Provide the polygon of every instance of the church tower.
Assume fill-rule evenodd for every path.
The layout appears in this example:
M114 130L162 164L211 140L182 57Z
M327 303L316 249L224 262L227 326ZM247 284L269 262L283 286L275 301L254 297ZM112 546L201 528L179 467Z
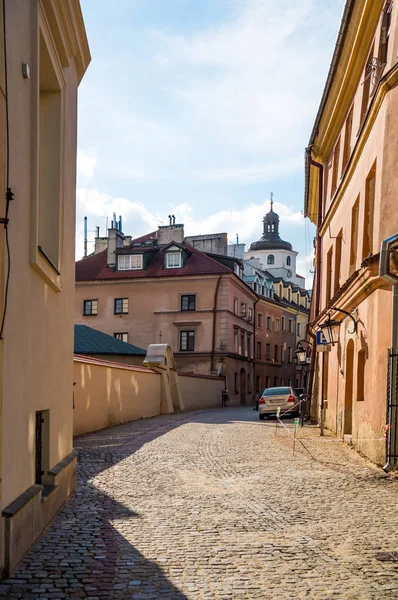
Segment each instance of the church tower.
M263 234L260 240L252 243L249 251L245 253L245 259L255 258L259 258L265 270L275 277L280 277L301 287L305 287L305 279L296 273L296 258L298 253L292 249L292 244L282 239L279 233L280 220L279 216L273 209L273 195L271 192L270 209L263 219Z

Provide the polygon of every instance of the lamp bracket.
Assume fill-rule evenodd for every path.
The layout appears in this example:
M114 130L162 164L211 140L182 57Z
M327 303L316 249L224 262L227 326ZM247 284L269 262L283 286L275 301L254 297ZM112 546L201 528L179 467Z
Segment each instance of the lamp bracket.
M357 327L358 321L353 317L351 313L342 309L340 309L337 307L330 307L330 311L334 310L335 311L342 313L349 317L353 321L354 327L353 331L348 331L349 334L352 334L357 332ZM329 315L329 320L330 318L330 313Z

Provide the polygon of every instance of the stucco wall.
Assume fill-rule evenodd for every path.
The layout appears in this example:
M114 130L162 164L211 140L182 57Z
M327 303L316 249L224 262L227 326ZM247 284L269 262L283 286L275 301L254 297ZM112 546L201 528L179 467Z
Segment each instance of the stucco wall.
M218 377L190 375L179 373L179 384L185 405L185 410L195 410L203 408L213 408L221 406L222 397L221 393L224 388L224 379Z
M12 133L10 139L10 184L15 197L10 207L8 228L12 263L3 346L2 386L3 402L2 410L3 488L2 502L5 507L35 482L35 411L48 410L50 426L49 443L44 469L52 468L72 451L73 315L74 293L74 235L75 223L77 94L78 78L74 62L62 71L65 82L64 91L64 122L61 196L63 204L59 226L61 234L60 259L61 286L58 290L51 286L43 275L32 267L32 249L37 252L34 224L33 206L37 198L38 157L36 152L38 139L38 127L34 116L38 100L38 58L37 37L39 14L39 3L26 0L15 0L6 4L9 81L8 85L10 126ZM32 78L28 81L21 76L21 66L24 62L29 64Z
M147 417L155 416L160 414L161 391L161 379L160 375L149 369L132 366L114 364L82 357L75 357L74 362L74 402L75 406L73 416L74 435L80 435L87 432L99 430L116 424Z

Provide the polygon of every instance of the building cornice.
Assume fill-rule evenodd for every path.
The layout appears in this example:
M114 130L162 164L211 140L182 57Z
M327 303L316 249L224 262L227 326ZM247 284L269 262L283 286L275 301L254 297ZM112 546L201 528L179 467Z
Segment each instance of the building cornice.
M63 68L70 67L70 60L74 58L78 77L79 84L91 60L90 52L85 28L79 0L40 0L41 6L49 24L61 63Z
M331 314L332 318L339 318L339 313L330 309L337 304L339 308L350 313L355 309L369 296L378 289L390 289L391 287L379 274L379 254L367 258L362 265L345 283L316 318L308 325L314 334L320 322L324 321L327 314Z
M398 62L380 81L365 120L359 133L358 139L344 173L323 221L319 232L322 237L325 233L344 195L354 173L356 169L363 150L371 132L384 100L388 91L398 83Z

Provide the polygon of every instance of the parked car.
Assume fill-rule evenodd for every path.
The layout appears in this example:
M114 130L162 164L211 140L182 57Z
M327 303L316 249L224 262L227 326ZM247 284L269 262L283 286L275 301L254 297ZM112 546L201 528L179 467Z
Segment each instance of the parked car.
M282 414L287 411L289 411L289 416L294 417L299 416L300 412L299 403L299 396L293 387L276 387L272 388L268 388L264 390L259 400L259 419L262 420L268 415L273 415L277 414L277 409L280 408L280 413ZM298 405L297 408L293 409L294 405Z

